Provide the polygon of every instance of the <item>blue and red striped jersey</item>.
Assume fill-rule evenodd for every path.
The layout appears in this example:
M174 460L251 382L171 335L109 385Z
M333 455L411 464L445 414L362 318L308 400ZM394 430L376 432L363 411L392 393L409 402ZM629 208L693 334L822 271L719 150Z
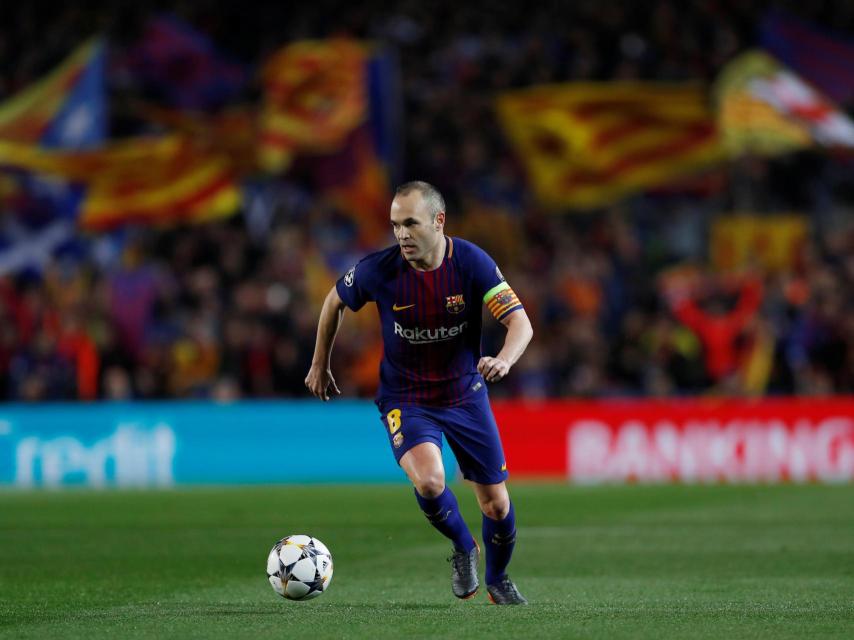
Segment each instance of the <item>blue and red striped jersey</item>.
M481 355L482 305L486 305L498 320L523 307L491 257L476 245L461 239L448 237L444 259L440 266L433 271L419 271L410 266L396 245L367 256L347 272L336 284L338 294L349 309L357 311L368 302L376 302L382 327L384 353L380 368L380 385L377 397L378 404L452 406L462 403L485 384L476 368Z

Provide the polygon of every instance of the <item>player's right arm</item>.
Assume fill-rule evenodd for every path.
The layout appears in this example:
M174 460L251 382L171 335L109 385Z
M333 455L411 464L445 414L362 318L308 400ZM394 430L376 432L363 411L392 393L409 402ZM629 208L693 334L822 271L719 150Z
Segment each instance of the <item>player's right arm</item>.
M337 393L340 393L331 371L331 354L334 341L343 318L345 304L341 299L335 287L332 287L324 302L319 318L315 349L311 367L305 380L305 384L314 396L324 401L329 401L329 386Z

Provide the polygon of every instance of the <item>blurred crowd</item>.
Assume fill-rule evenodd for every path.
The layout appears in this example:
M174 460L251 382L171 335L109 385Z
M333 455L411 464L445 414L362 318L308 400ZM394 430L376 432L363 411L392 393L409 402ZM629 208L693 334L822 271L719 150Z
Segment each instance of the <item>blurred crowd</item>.
M682 189L641 195L607 209L584 213L541 211L494 118L494 96L502 90L539 83L611 79L710 80L731 56L755 44L755 26L771 2L654 0L630 3L571 2L537 9L511 3L505 7L406 2L385 10L379 2L344 4L321 0L310 7L270 6L250 13L232 3L151 3L128 14L98 4L60 9L48 18L34 5L0 8L0 100L42 75L95 27L123 37L146 12L170 9L209 35L225 50L249 63L291 39L342 34L384 42L398 51L403 85L403 158L396 180L421 179L437 185L448 201L447 234L471 239L492 253L534 322L535 339L509 377L492 390L493 396L534 398L577 397L794 394L814 396L854 392L854 195L851 160L809 152L774 160L747 158ZM191 227L126 230L117 248L52 261L42 273L22 272L0 276L0 396L6 400L300 397L313 350L317 315L325 292L367 248L356 246L352 219L321 200L296 176L286 175L263 184L263 198L249 199L243 213L230 219ZM769 270L756 260L726 271L713 268L709 246L710 225L733 211L765 215L797 211L808 220L809 233L784 266ZM382 350L375 312L347 313L333 356L333 373L345 396L373 395ZM854 31L854 5L845 2L775 3L817 23ZM504 328L487 318L483 351L494 354L500 347Z

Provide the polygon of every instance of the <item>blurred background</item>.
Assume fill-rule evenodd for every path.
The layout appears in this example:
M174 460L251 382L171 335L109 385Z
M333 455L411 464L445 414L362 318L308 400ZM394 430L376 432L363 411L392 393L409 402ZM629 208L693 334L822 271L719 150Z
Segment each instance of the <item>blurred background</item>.
M600 8L595 2L558 3L541 9L399 3L393 7L327 2L246 11L237 3L154 2L120 8L97 2L45 13L39 4L5 9L0 30L0 118L2 219L0 261L0 397L21 400L303 397L319 305L334 280L363 254L393 242L385 221L394 184L411 179L429 180L443 192L448 204L448 233L471 239L491 252L526 305L538 336L514 372L492 395L522 398L850 393L854 387L854 215L854 126L845 111L854 105L854 7L848 2L676 2L660 0ZM373 313L348 318L335 347L335 370L344 396L372 397L382 348ZM493 323L483 346L488 354L498 349L504 331Z
M60 8L39 2L0 7L0 399L20 403L193 399L223 401L304 397L320 304L334 281L364 254L394 242L386 219L395 184L422 179L441 189L448 204L447 233L473 240L489 251L519 294L534 325L535 339L508 379L490 390L493 398L529 402L561 399L839 397L854 391L854 122L854 4L843 0L810 3L730 0L547 3L540 7L488 3L320 2L253 6L227 2L88 3ZM333 369L344 397L369 399L375 391L382 346L374 312L348 316L334 347ZM499 350L504 329L488 320L483 351Z
M854 3L850 0L574 0L545 2L164 0L56 2L0 2L0 637L125 638L493 638L497 622L505 638L851 638L854 619L854 139ZM447 592L446 541L422 518L388 447L387 424L373 403L382 348L375 310L346 315L331 364L343 396L323 404L304 390L321 302L333 283L366 253L394 243L387 219L395 185L417 178L435 184L447 198L447 234L475 241L494 257L534 322L535 339L506 379L490 387L520 529L511 574L534 607L497 617L484 598L460 607ZM260 573L271 544L294 532L318 536L335 553L335 583L316 605L283 606ZM475 536L481 529L479 509L445 446L446 475ZM496 354L506 332L486 317L483 352Z

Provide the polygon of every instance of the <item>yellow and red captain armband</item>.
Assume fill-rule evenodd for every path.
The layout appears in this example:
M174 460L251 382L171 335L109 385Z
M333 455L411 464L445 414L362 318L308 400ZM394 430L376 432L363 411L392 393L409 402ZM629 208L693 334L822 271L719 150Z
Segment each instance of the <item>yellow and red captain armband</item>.
M522 304L508 283L502 282L491 289L484 295L483 300L489 310L496 319L500 320L510 312L518 308L522 308Z

